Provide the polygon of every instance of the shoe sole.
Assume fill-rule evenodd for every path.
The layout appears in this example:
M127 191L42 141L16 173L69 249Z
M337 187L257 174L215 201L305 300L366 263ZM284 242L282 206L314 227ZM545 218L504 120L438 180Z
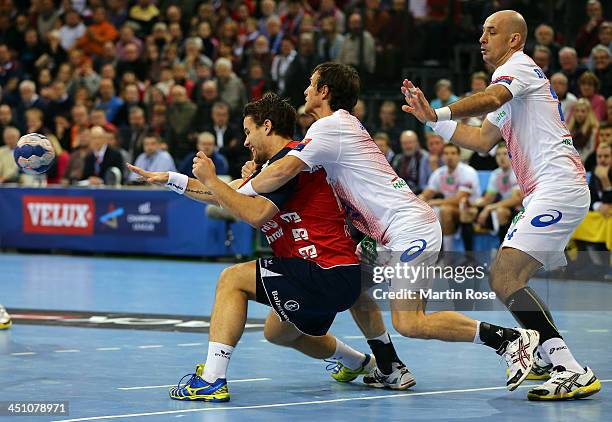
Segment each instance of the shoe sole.
M0 330L4 330L9 329L12 325L12 321L8 321L7 323L0 323Z
M398 386L392 385L386 385L378 382L370 383L366 383L364 380L364 384L369 387L374 388L384 389L395 390L405 390L412 387L416 385L416 381L413 377L410 380L403 384Z
M511 385L507 385L508 391L513 391L528 377L530 373L534 363L533 354L534 350L538 347L540 335L537 331L529 330L534 332L532 334L535 338L535 342L534 340L535 345L527 350L527 355L531 357L531 363L530 367L526 370L524 375Z
M183 397L171 396L170 397L171 399L181 401L194 401L215 402L229 402L230 398L229 397L225 398L220 398L208 396Z
M564 393L559 395L543 396L531 393L528 393L527 398L531 401L563 401L577 399L582 399L593 395L597 393L601 390L601 383L598 379L586 386L580 387L573 391L569 393Z
M546 380L550 379L550 375L548 372L541 374L535 374L534 372L530 372L526 378L525 380L528 381L532 380L533 381L537 381ZM506 376L510 375L509 374L509 369L506 369Z

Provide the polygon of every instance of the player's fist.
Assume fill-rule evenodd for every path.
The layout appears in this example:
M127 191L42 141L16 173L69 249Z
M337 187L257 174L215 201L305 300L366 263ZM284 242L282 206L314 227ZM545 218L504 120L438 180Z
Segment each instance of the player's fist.
M246 162L243 166L241 170L241 175L242 179L245 179L249 177L256 171L258 166L257 165L253 160L251 160Z
M193 160L193 166L192 168L194 176L200 181L205 184L210 181L216 177L216 170L214 164L210 158L200 151L196 155Z

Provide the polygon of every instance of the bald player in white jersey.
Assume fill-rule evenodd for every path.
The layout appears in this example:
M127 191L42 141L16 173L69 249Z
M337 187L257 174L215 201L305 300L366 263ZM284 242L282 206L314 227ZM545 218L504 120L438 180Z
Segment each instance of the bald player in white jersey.
M418 266L434 264L441 247L441 228L433 210L412 192L405 181L398 177L359 120L349 113L357 101L359 90L359 76L353 68L337 63L325 63L314 69L309 87L305 91L307 112L315 116L316 120L308 131L303 141L283 158L268 166L240 190L249 195L273 191L301 172L323 167L327 173L327 179L355 227L378 242L379 265L394 266L401 263ZM513 391L527 376L534 362L532 353L537 347L539 336L535 330L511 329L477 321L457 312L439 312L425 313L426 300L422 298L412 299L397 299L390 300L393 326L401 334L408 337L485 344L504 356L509 367L507 387ZM378 355L384 355L384 345L369 341L377 361L378 368L364 378L365 383L375 387L401 388L415 383L411 375L405 368L381 368ZM367 338L380 337L381 333L375 333L372 321L380 321L380 310L360 311L359 304L351 310L355 319ZM391 281L390 290L411 288L409 281L398 276ZM398 384L398 379L405 379L407 384ZM369 309L374 305L370 298ZM409 290L419 292L418 287Z
M401 87L407 102L402 109L426 123L444 138L460 146L486 153L503 138L506 142L513 169L524 197L524 211L515 218L499 250L490 274L490 285L519 323L540 333L539 358L534 369L542 373L550 369L550 380L530 390L527 397L531 400L561 400L586 397L598 392L602 386L591 369L578 364L560 334L547 307L527 283L540 267L547 269L566 264L564 250L574 230L583 219L588 211L590 199L583 166L567 129L559 100L544 73L523 50L527 34L527 26L522 16L515 11L505 10L493 14L485 21L480 43L484 61L495 68L490 86L483 92L458 101L447 107L433 110L421 91L406 79ZM481 128L470 127L450 120L482 115L489 113Z

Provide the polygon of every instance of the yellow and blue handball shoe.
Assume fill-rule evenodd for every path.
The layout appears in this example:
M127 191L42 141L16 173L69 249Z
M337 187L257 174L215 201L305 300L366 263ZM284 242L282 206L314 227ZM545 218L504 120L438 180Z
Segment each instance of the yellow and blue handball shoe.
M170 398L175 400L190 401L221 402L228 402L230 398L226 379L220 378L212 383L207 383L202 377L204 366L203 364L197 364L195 373L186 375L181 379L176 387L172 387L169 391ZM186 384L181 384L186 377L190 377Z
M356 369L352 369L337 361L333 361L325 360L329 363L326 368L329 372L332 378L339 382L350 382L356 379L358 376L370 373L376 366L376 362L374 356L369 354L365 354L365 359L360 367Z
M1 304L0 307L0 330L4 330L10 328L12 324L12 321L10 316L6 310Z

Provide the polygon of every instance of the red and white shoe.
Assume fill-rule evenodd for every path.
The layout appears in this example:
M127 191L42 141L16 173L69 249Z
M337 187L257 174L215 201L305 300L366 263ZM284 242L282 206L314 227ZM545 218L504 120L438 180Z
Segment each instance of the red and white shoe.
M536 330L531 330L516 328L520 335L516 340L507 344L505 348L500 349L497 353L503 356L508 366L508 378L506 384L508 389L511 391L515 390L528 376L534 364L534 350L537 349L539 341L539 334Z

